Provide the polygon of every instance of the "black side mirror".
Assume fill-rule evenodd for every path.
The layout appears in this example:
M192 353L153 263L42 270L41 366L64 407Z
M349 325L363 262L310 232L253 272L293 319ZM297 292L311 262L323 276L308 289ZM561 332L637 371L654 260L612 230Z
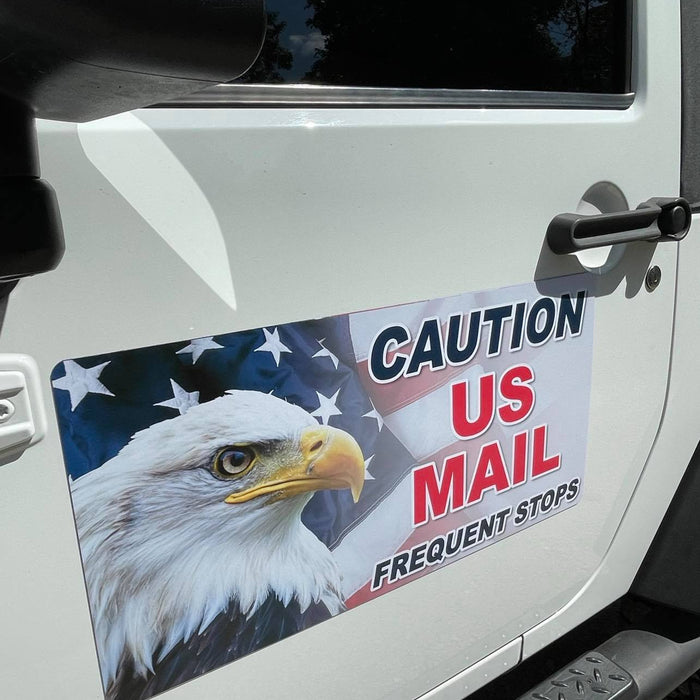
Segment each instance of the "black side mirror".
M69 121L85 121L143 106L238 77L253 63L261 47L265 30L264 0L60 0L0 0L0 92L30 107L38 117Z
M265 36L264 0L50 0L0 0L0 229L0 283L53 269L63 255L63 236L53 188L39 178L34 117L77 122L86 121L159 102L240 76L255 61Z

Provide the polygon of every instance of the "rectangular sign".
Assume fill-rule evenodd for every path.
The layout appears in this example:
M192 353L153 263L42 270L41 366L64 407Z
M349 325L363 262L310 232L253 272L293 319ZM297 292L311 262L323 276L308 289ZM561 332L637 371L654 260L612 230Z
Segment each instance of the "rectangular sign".
M52 383L105 692L109 699L147 698L394 589L575 505L582 494L589 404L594 306L585 274L517 286L66 361L54 368Z

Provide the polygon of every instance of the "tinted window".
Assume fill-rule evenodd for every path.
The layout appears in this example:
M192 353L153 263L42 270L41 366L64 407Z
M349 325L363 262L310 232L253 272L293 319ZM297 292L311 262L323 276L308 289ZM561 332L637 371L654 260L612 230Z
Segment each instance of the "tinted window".
M614 93L627 91L627 13L625 0L449 0L433 3L404 0L267 0L268 26L265 48L251 70L237 82L254 83L293 83L361 87L491 89Z

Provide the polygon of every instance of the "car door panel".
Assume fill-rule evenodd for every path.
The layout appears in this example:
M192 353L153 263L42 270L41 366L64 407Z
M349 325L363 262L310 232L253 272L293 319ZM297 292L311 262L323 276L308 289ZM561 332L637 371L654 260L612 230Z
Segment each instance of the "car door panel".
M680 163L680 64L677 15L659 3L638 2L634 28L635 101L628 109L507 109L167 108L144 110L79 126L45 122L39 125L43 175L55 185L62 208L67 245L66 257L57 271L19 285L6 308L2 337L4 352L29 352L39 364L48 400L50 371L65 358L86 356L531 282L586 272L576 257L552 255L543 239L550 219L571 210L594 183L614 182L632 208L651 197L677 194ZM661 423L666 398L674 314L678 243L628 243L616 264L588 271L586 283L595 304L592 366L588 431L583 494L578 505L381 597L167 693L172 698L281 695L293 687L306 697L413 697L425 693L506 645L511 659L514 641L574 601L602 565L638 484ZM30 676L33 697L100 697L101 689L55 415L47 399L47 438L0 472L0 522L9 542L4 563L14 576L0 579L2 597L13 602L5 621L14 634L2 637L7 697L25 697ZM643 284L651 265L661 268L662 282L652 293ZM37 629L41 632L42 671L38 674L27 650L37 647ZM187 239L188 226L203 242L195 247ZM611 587L601 607L623 591ZM32 550L22 544L26 532L32 532Z

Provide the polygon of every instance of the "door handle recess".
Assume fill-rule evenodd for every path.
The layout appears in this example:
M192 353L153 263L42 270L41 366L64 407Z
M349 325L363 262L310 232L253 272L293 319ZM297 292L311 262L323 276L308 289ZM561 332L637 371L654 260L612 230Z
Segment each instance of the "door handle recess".
M636 210L590 216L570 213L557 215L549 224L546 236L548 244L553 253L561 255L587 249L635 241L680 241L685 237L690 227L692 216L690 205L684 198L651 198L638 206Z

